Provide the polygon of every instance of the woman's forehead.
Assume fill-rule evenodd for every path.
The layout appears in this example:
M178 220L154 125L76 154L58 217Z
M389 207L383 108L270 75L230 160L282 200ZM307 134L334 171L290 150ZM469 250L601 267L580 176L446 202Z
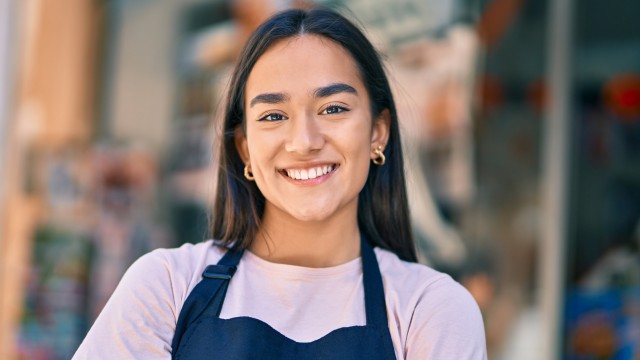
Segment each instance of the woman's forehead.
M307 34L280 40L269 47L257 61L252 70L247 81L246 94L286 90L311 92L316 88L336 83L343 83L348 84L359 90L364 90L357 65L349 52L336 42L328 38L316 35Z

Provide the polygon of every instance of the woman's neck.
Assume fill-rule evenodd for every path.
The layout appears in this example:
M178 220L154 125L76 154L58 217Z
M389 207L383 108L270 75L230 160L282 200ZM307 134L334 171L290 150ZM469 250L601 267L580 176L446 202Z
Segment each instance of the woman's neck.
M327 267L339 265L357 258L360 254L360 235L357 223L357 211L348 211L344 214L334 214L329 219L322 221L301 221L285 214L278 209L273 209L266 206L261 227L256 237L249 248L252 253L268 261L278 263L308 267Z

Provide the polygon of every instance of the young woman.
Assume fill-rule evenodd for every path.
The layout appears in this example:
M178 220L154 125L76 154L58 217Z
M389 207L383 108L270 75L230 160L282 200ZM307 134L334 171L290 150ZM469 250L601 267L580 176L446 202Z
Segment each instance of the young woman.
M448 276L417 263L408 215L400 139L394 101L378 54L359 30L343 17L329 10L291 10L276 15L259 27L248 41L233 75L225 118L213 228L215 240L147 254L131 266L77 352L74 359L390 359L486 359L483 323L477 306L466 290Z

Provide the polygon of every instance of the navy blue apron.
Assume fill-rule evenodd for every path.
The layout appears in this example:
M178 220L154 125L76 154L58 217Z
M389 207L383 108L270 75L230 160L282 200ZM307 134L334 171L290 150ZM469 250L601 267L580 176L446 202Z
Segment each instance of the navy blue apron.
M261 320L248 317L225 319L219 317L228 286L244 251L228 251L217 264L207 266L203 274L203 280L199 282L189 295L179 316L172 344L172 359L190 360L195 359L292 359L346 359L366 359L371 360L396 359L388 325L382 279L374 251L364 238L360 240L366 313L366 325L340 328L312 342L300 343L286 337Z

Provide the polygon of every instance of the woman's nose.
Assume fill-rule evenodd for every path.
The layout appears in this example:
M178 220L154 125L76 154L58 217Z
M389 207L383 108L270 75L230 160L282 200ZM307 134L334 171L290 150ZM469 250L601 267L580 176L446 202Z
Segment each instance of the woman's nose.
M324 137L316 119L312 116L303 116L305 117L300 117L290 122L291 126L289 132L287 141L285 147L286 151L293 152L305 155L317 150L321 149L324 144Z

